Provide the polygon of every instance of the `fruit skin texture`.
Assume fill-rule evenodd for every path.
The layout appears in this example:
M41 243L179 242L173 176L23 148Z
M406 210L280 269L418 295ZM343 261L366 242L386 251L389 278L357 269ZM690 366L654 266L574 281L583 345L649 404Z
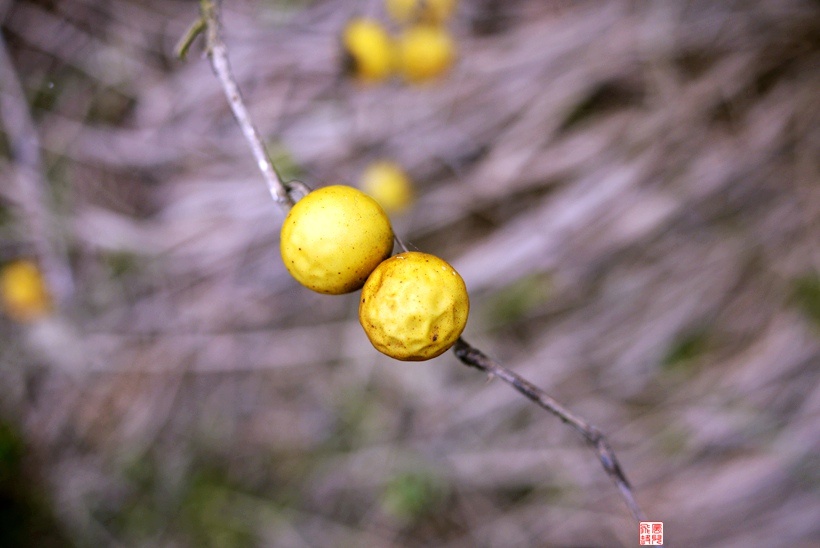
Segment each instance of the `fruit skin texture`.
M455 57L455 47L454 42L447 30L441 27L426 25L418 25L409 28L402 34L398 42L398 55L400 72L407 81L413 83L420 83L434 79L445 73L453 64Z
M52 300L44 280L36 264L28 260L16 260L4 266L0 274L0 294L4 310L13 319L19 322L31 322L49 313L52 308Z
M435 256L419 252L404 252L384 261L373 271L363 288L359 308L359 320L371 342L377 350L396 359L406 361L423 361L440 355L452 346L461 334L466 324L469 312L469 299L463 279L447 262Z
M407 209L413 202L413 194L411 182L406 174L398 165L393 162L383 160L371 163L363 172L361 183L363 190L371 196L388 212L400 213Z
M373 83L385 80L392 74L395 63L395 47L394 42L382 25L377 20L359 17L351 20L344 29L342 40L344 49L352 65L352 72L362 82Z
M317 292L328 294L339 294L351 292L361 288L372 271L393 252L393 231L387 215L377 202L363 192L349 186L335 185L314 190L297 202L287 215L281 230L280 249L284 264L293 277L303 285Z

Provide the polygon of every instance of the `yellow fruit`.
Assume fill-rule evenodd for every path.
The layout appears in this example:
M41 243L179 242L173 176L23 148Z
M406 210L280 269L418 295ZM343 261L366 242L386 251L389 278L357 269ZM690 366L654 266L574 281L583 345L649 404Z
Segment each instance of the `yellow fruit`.
M36 264L27 260L17 260L4 266L0 275L0 293L2 297L3 308L12 319L22 322L28 322L38 319L51 311L52 305L51 297L44 280Z
M361 184L364 191L374 198L386 211L399 213L405 210L413 201L413 195L411 183L404 171L395 163L387 161L379 161L371 164L366 168L362 176Z
M405 24L417 21L421 21L436 24L444 23L451 16L455 9L456 5L456 0L385 0L385 5L387 13L399 24Z
M394 67L395 48L393 40L378 21L366 18L355 18L348 23L344 30L342 39L343 45L352 73L360 80L364 82L376 82L383 81L391 75Z
M311 192L295 204L286 217L281 230L280 252L285 266L297 281L315 291L328 294L342 294L360 289L375 267L391 254L393 246L393 232L387 215L375 200L359 190L348 186L337 185L322 188Z
M466 287L460 275L445 261L435 256L419 252L405 252L384 261L372 273L363 287L359 308L359 319L370 341L377 350L391 357L406 361L422 361L438 356L451 347L461 334L466 324L469 311L469 300Z
M412 83L419 83L439 77L447 71L453 63L455 58L455 45L448 31L442 27L419 25L407 29L400 37L398 44L399 69L405 79Z

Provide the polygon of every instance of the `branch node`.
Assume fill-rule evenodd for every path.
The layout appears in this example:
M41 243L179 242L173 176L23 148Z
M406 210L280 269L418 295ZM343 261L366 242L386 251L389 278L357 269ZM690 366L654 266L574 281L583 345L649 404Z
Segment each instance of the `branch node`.
M286 188L288 196L294 203L308 194L312 191L311 187L303 182L297 180L293 180L284 184Z

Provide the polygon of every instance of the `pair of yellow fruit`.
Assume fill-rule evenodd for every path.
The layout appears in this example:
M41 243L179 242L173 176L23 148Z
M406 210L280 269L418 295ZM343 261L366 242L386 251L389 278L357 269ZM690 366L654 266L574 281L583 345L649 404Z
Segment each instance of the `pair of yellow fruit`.
M443 353L455 343L465 327L469 310L469 300L463 279L447 262L435 256L419 252L405 252L391 257L394 235L389 219L378 203L366 194L352 187L335 185L313 191L296 203L287 216L282 227L280 249L284 264L293 277L303 285L317 292L328 294L342 294L362 289L359 307L359 320L370 341L378 351L397 359L407 361L427 360Z
M416 361L429 359L440 355L453 345L465 327L469 310L469 301L465 285L459 274L446 262L435 256L418 252L405 252L391 258L394 235L388 216L375 200L359 190L345 186L330 186L311 192L291 209L282 227L280 248L284 263L291 274L306 287L321 293L340 294L362 289L359 310L359 319L371 343L380 351L399 360ZM0 295L5 313L19 322L31 322L49 313L52 305L50 293L36 264L26 259L9 263L0 270Z
M384 81L396 72L410 83L420 83L432 80L444 74L452 65L455 59L455 44L448 31L438 23L449 15L451 9L442 3L403 1L394 3L394 18L400 21L419 21L404 29L395 40L379 21L371 18L359 17L350 21L344 30L342 38L344 49L351 62L353 74L361 81L374 83ZM391 11L389 2L387 11Z

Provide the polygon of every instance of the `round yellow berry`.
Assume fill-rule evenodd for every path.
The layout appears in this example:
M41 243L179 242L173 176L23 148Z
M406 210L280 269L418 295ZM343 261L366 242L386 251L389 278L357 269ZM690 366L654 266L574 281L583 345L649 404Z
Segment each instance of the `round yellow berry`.
M50 294L38 267L33 262L26 260L17 260L4 266L0 275L0 293L2 297L3 308L12 319L22 322L28 322L38 319L51 311L52 303Z
M381 82L390 76L394 67L395 48L393 40L381 24L376 20L365 18L355 18L348 23L344 30L342 40L347 62L351 71L355 77L364 82Z
M375 199L386 211L400 213L409 207L413 200L413 195L411 183L404 171L395 163L388 161L378 161L369 165L363 173L361 183L362 189Z
M456 0L385 0L385 5L387 13L399 24L405 24L417 21L421 21L436 24L444 23L451 16L455 9L456 5Z
M454 42L447 30L441 27L425 25L419 25L407 29L401 36L398 43L398 51L399 67L402 75L408 82L419 83L434 79L445 73L453 64L455 57L455 47Z
M384 261L372 273L363 287L359 308L359 319L370 341L377 350L393 358L406 361L421 361L436 357L451 347L461 334L466 324L469 311L469 299L463 279L447 262L435 256L419 252L405 252Z
M393 233L389 219L377 202L363 192L349 186L335 185L313 191L297 202L287 215L281 230L280 249L284 264L293 277L303 285L317 292L329 294L342 294L360 289L375 267L391 254L393 246Z

